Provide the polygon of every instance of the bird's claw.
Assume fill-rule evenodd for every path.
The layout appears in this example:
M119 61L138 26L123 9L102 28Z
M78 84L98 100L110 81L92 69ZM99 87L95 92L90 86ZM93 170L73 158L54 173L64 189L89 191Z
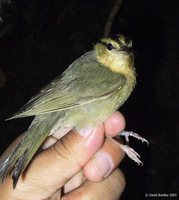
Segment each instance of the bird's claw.
M128 156L130 158L134 161L139 165L143 165L143 164L139 158L140 158L140 156L134 149L129 147L129 146L121 144L119 144L120 147Z
M129 158L130 158L134 161L139 165L143 165L143 164L140 159L140 155L132 148L127 145L124 145L119 143L120 148L127 154ZM124 136L127 144L129 144L129 136L130 136L142 141L142 143L144 142L148 143L146 144L149 145L149 142L144 138L138 134L134 132L130 131L123 131L116 137L117 141L119 136Z
M146 142L148 146L149 144L148 140L147 140L138 134L134 132L130 131L123 131L118 135L123 136L124 136L127 143L129 143L129 136L130 136L142 141L143 142L141 143Z

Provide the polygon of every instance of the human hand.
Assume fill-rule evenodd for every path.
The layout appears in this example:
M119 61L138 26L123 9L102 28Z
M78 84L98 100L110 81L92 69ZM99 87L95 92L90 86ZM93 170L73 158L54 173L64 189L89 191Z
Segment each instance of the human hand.
M79 135L74 131L69 133L60 140L57 140L58 135L54 137L50 136L46 141L43 146L45 150L36 155L28 167L18 181L16 189L13 191L12 184L12 180L10 176L0 185L0 199L5 200L9 199L13 200L17 199L22 200L50 200L54 199L59 200L93 199L114 200L119 198L125 186L125 180L121 171L116 168L123 158L124 154L115 141L105 137L105 135L113 137L123 130L125 126L125 121L123 116L118 111L106 120L107 121L94 130L82 130Z

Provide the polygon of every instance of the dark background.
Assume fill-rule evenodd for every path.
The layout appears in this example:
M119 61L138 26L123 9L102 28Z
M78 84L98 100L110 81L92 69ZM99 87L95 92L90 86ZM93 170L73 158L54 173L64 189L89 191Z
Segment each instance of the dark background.
M145 193L177 193L179 190L179 175L178 171L179 163L179 153L178 149L179 141L179 122L178 118L179 98L178 86L179 74L179 0L140 0L136 1L130 0L125 0L114 22L112 29L112 33L123 33L131 37L133 41L136 57L135 64L137 71L137 85L134 92L126 103L120 110L126 118L127 124L126 129L135 131L146 137L150 142L150 146L143 145L131 138L131 146L135 148L141 155L144 166L140 167L126 157L121 165L122 170L125 174L127 182L126 188L122 199L146 199ZM111 10L114 0L90 0L86 1L82 0L16 0L12 1L8 0L0 0L0 7L0 88L0 153L21 133L27 129L31 119L21 119L4 122L4 119L11 116L15 112L33 95L37 93L39 89L61 73L74 60L87 51L91 49L97 40L102 36L106 20Z

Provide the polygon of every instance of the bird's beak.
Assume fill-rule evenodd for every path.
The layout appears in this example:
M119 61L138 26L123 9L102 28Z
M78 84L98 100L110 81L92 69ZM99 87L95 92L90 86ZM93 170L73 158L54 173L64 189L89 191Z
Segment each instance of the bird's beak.
M119 51L121 51L130 55L131 54L133 54L133 52L132 48L126 47L127 46L122 46Z

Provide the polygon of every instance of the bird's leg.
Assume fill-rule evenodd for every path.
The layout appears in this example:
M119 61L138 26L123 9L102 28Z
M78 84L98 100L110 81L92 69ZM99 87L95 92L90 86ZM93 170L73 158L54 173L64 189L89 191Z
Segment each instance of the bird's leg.
M127 156L137 163L139 165L143 165L142 161L138 158L140 158L140 155L132 148L127 145L124 145L119 143L120 148L127 154Z
M142 141L143 142L141 143L146 142L148 146L149 142L144 138L138 134L133 132L127 131L121 131L123 132L119 133L119 135L114 138L119 142L119 144L120 148L127 154L129 158L130 158L134 161L138 163L138 165L143 165L143 164L140 159L140 156L133 148L129 147L129 136L130 136ZM120 143L120 139L119 138L120 136L124 136L125 138L125 140L127 144L125 145Z
M129 136L130 136L142 141L142 144L144 142L148 143L146 144L149 145L149 142L144 138L138 134L134 132L130 131L121 131L123 132L119 133L119 136L124 136L127 144L128 142L129 144Z

